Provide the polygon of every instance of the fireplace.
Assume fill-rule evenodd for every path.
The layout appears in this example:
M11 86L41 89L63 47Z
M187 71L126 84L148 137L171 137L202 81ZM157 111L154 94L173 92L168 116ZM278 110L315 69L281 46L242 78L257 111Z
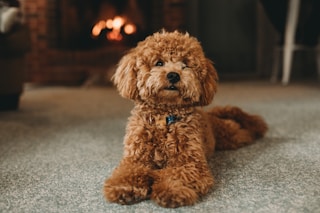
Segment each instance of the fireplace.
M184 30L186 26L186 18L187 0L88 0L84 1L72 0L29 0L22 3L26 22L29 26L32 45L32 50L27 56L28 65L27 70L28 81L32 82L62 84L81 84L93 75L100 74L104 74L108 70L112 70L125 51L133 46L148 35L163 28L169 30L173 30L177 29Z
M79 50L96 48L100 48L106 46L119 44L130 46L135 45L136 42L142 39L152 31L152 14L150 8L152 8L152 1L132 0L96 0L88 1L66 0L56 0L48 9L48 13L51 13L51 17L48 19L50 28L48 29L51 36L49 40L51 47L55 48Z

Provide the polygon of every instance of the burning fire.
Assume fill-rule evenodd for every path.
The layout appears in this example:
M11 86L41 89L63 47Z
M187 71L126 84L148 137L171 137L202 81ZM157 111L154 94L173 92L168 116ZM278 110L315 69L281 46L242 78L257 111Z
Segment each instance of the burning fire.
M136 30L136 25L133 24L126 21L126 19L120 16L115 16L113 19L101 20L96 23L92 29L92 36L97 37L101 34L102 30L106 29L110 30L106 33L106 36L108 40L116 41L120 41L124 38L123 37L121 33L122 28L123 28L123 32L128 35L131 35L135 33L137 29Z

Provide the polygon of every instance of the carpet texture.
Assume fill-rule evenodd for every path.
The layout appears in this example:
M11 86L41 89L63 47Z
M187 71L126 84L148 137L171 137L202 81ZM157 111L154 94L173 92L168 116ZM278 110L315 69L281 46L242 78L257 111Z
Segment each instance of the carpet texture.
M21 98L20 110L16 112L0 112L0 212L47 212L93 212L115 212L119 213L140 212L266 212L320 212L320 87L316 85L294 84L284 87L263 82L229 82L221 83L213 105L237 105L250 112L262 115L270 126L266 137L254 144L235 151L221 151L216 153L210 162L210 166L217 182L207 195L194 206L175 209L163 209L151 201L144 201L135 205L125 206L108 203L104 200L102 193L103 183L117 165L122 155L122 144L127 118L133 105L130 101L121 98L114 88L93 87L89 88L63 87L27 88Z

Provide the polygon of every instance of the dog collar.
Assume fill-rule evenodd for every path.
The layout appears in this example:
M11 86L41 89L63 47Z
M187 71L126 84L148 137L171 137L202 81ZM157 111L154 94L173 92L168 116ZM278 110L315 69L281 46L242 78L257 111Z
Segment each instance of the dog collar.
M180 117L178 117L174 115L170 115L166 117L166 125L169 125L174 123L178 121L179 119L180 121Z

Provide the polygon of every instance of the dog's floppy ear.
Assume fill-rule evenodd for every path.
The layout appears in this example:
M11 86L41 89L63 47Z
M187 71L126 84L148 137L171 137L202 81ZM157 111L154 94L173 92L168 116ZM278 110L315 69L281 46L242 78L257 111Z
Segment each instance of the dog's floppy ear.
M137 70L136 65L136 60L134 56L134 50L131 50L129 53L122 57L122 58L119 63L115 73L112 78L112 80L117 87L118 90L121 96L131 99L135 100L138 96L137 85L137 78L136 74Z
M204 78L203 82L201 82L203 92L200 98L200 105L203 106L210 104L212 101L217 88L218 78L217 72L216 71L214 67L212 62L208 59L206 59L206 64L207 74Z

